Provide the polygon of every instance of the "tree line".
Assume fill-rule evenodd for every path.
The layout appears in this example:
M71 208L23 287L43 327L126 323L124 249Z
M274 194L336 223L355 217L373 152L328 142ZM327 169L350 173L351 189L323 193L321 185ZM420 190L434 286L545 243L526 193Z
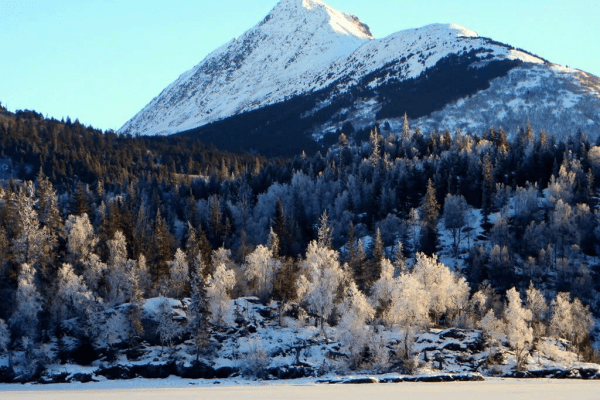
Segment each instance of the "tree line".
M599 285L597 257L598 227L595 178L600 171L600 149L581 133L562 141L545 132L535 133L530 125L510 136L499 127L480 136L446 132L420 133L405 118L404 131L384 136L376 126L362 142L359 135L340 135L338 143L327 152L280 159L220 152L190 138L143 138L104 133L71 121L47 120L37 113L26 111L13 114L3 111L0 116L0 158L5 166L0 194L0 283L2 329L10 330L8 346L27 348L61 335L62 321L81 318L81 337L92 342L104 334L101 308L130 303L132 332L140 329L140 308L145 298L160 296L194 298L196 328L190 331L202 345L207 324L223 325L230 298L248 295L280 301L282 314L290 302L298 301L324 325L340 323L353 338L365 337L366 320L406 328L407 350L412 329L447 324L521 330L520 337L550 329L580 345L590 341L587 334L556 327L552 320L558 311L574 316L586 332L587 305L595 312ZM525 312L516 305L533 289L542 312L529 305ZM458 261L452 270L442 265L436 255ZM433 269L441 281L430 282L424 269ZM436 299L415 302L426 293L436 293ZM445 293L443 301L432 285Z

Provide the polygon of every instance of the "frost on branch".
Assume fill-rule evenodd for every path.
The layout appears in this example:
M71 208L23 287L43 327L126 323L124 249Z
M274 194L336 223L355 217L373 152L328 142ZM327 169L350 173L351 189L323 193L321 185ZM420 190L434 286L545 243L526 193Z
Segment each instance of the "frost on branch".
M214 323L219 326L223 326L223 325L231 311L230 292L235 285L236 281L234 271L226 269L225 263L217 266L217 267L213 275L208 277L207 282L207 293L209 300L211 314L212 314Z
M321 328L325 337L326 335L324 322L331 314L333 310L335 293L343 276L343 272L339 264L337 252L314 241L309 244L305 259L301 263L301 275L298 281L298 294L306 303L309 310L316 314L319 318Z
M529 351L533 342L533 329L529 327L532 317L531 311L523 308L521 297L514 287L507 292L507 298L508 304L503 315L506 321L506 334L509 344L515 351L517 362L517 369L522 370L527 356L529 355Z

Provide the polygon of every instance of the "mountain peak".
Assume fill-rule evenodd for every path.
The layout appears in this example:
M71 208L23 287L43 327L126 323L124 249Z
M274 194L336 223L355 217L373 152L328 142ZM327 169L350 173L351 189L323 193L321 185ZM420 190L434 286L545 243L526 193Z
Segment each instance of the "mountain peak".
M314 20L317 22L329 27L335 33L354 37L362 39L373 39L372 35L368 26L360 21L356 16L342 12L331 7L325 3L319 0L281 0L260 25L266 24L269 20L274 19L283 20L288 28L296 23L305 24L309 24L308 20Z
M262 21L242 35L213 52L194 68L182 75L132 119L121 128L120 132L142 132L146 134L166 134L183 131L233 115L276 103L313 89L315 81L321 71L329 69L337 61L347 57L372 38L369 28L356 17L334 9L319 0L281 0Z

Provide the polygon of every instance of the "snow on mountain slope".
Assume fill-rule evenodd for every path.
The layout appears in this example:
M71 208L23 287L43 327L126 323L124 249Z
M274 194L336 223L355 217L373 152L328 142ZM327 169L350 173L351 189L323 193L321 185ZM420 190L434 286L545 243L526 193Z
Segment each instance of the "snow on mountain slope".
M122 128L121 132L148 134L168 134L192 128L220 119L282 100L306 92L314 87L315 75L339 58L345 57L372 38L368 28L355 17L335 10L318 0L282 0L261 23L214 52L193 69L183 74Z
M575 134L579 130L596 137L600 130L600 79L578 70L556 66L525 65L509 72L508 76L492 81L490 89L479 92L473 96L463 99L425 117L419 119L413 123L427 133L435 129L444 129L483 132L490 128L490 120L509 129L509 133L515 134L518 126L524 128L525 118L529 119L533 127L551 132L555 137L565 139L568 134ZM398 120L394 123L399 126L402 121Z
M418 128L423 132L442 131L447 129L453 132L459 129L466 133L482 134L492 127L502 126L510 136L516 134L519 127L524 128L528 119L536 131L543 130L562 140L580 130L593 138L600 136L600 78L581 71L554 65L535 63L523 64L509 71L507 75L490 80L490 87L450 103L440 109L411 121L412 128ZM362 99L352 107L341 110L326 122L313 128L313 136L318 140L328 133L334 133L341 130L344 124L351 123L355 129L365 129L376 123L386 127L391 132L401 132L403 128L403 117L389 118L378 118L383 103L377 94L372 97ZM342 113L345 118L338 118Z
M291 154L311 147L310 142L341 131L350 124L356 130L368 128L376 123L388 126L392 132L398 132L405 111L413 121L412 125L425 131L461 128L470 133L481 133L491 126L502 125L511 135L529 119L537 130L544 129L557 136L564 136L581 129L593 137L600 136L600 78L575 70L554 65L533 55L487 38L455 24L437 24L401 31L382 39L373 39L368 28L355 17L333 9L319 0L282 0L261 23L214 52L168 87L139 113L121 128L120 133L162 135L191 131L217 146L235 151L242 149L277 154Z

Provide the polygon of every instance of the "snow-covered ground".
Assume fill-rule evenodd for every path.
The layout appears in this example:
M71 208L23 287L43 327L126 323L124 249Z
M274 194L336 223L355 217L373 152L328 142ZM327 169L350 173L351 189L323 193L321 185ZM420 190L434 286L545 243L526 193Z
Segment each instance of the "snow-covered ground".
M109 381L83 385L79 384L39 386L29 385L0 385L0 399L58 399L62 400L87 398L87 400L127 398L131 400L140 399L150 400L167 398L188 399L233 399L244 398L268 400L273 399L331 399L338 398L347 400L354 399L375 398L379 400L408 398L425 399L483 399L490 400L511 398L511 400L528 399L597 399L600 388L596 382L537 380L510 380L494 379L482 382L427 384L415 383L360 385L322 385L303 380L286 385L276 384L231 382L227 384L217 386L210 382L203 383L178 378L157 381L145 380L121 381Z

